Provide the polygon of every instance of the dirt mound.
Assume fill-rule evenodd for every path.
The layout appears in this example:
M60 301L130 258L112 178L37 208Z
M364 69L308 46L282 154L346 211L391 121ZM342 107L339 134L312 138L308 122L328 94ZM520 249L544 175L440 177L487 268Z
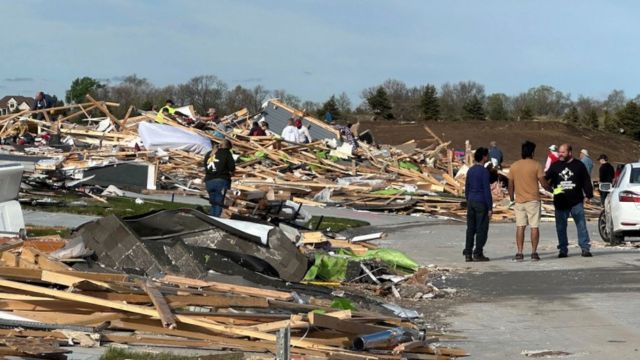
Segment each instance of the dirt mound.
M396 145L414 139L423 147L428 144L421 140L431 138L424 128L425 124L437 135L445 141L451 141L455 149L463 150L465 140L470 140L473 147L486 146L493 140L497 142L499 148L504 152L504 162L508 164L520 159L521 145L526 139L537 144L536 159L542 162L546 160L546 148L552 144L558 145L566 142L573 145L575 156L583 148L588 149L596 164L592 175L597 178L597 157L602 153L608 154L611 163L624 163L640 160L640 142L634 141L624 136L597 131L578 128L561 122L540 122L536 121L518 122L467 121L459 122L420 122L405 124L389 121L379 121L375 122L361 122L360 131L371 129L378 143Z

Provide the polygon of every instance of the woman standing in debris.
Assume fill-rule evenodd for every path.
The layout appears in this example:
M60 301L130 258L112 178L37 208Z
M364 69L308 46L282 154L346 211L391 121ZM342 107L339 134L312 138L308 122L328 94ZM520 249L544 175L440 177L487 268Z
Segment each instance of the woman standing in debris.
M467 262L476 261L489 261L488 257L484 256L483 249L487 240L489 223L492 213L492 198L490 186L490 172L483 166L489 160L489 152L487 148L480 147L475 151L474 156L475 164L468 170L465 185L465 195L467 202L467 221L466 242L463 254Z
M206 187L209 195L209 200L211 205L210 216L220 217L223 208L226 191L230 188L231 178L235 170L235 163L231 151L231 142L225 138L220 145L212 142L212 150L207 153L204 158L205 178Z

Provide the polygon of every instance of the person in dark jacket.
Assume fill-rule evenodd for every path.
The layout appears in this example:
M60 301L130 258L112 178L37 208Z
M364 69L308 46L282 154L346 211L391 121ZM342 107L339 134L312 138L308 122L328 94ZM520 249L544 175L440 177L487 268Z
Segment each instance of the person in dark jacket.
M31 108L32 111L48 109L53 108L57 102L57 98L41 91L37 93L35 97L35 101ZM41 113L37 113L36 118L38 120L42 120L46 118L43 112L39 112Z
M573 157L571 144L562 144L559 148L559 160L550 167L545 176L553 190L556 228L558 240L559 258L566 258L568 254L567 222L570 215L573 219L577 229L579 246L582 248L582 257L591 257L589 236L586 224L583 202L585 198L589 199L593 198L593 186L587 168L581 161Z
M484 255L483 249L487 240L489 223L492 213L492 198L490 186L490 176L489 172L484 165L489 159L488 148L481 147L475 150L474 157L475 163L467 172L465 187L465 195L467 203L467 224L465 248L463 252L466 262L475 261L489 261L490 259Z
M259 124L259 122L258 121L254 121L252 125L252 127L249 132L249 136L266 136L266 134L265 132Z
M226 191L230 188L231 178L235 170L235 163L231 151L231 142L225 138L220 145L212 144L214 148L206 154L204 159L205 179L206 188L209 194L209 200L211 205L210 216L220 217L223 208Z
M598 158L600 163L599 174L599 183L611 183L612 185L615 175L615 170L613 166L608 162L608 158L606 154L601 154ZM603 206L606 198L609 192L600 192L601 205Z

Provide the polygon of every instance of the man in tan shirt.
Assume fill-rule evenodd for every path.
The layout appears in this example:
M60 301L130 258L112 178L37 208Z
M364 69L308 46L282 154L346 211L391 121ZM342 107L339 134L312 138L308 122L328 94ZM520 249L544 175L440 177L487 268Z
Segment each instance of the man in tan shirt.
M537 250L539 239L539 226L541 215L541 200L539 190L539 182L544 188L548 188L542 165L533 159L536 145L529 141L522 143L522 159L515 162L510 168L508 190L511 201L516 203L514 207L516 219L516 238L517 252L514 258L515 262L524 260L523 251L525 231L527 225L531 226L531 237L532 249L531 258L534 262L540 260Z

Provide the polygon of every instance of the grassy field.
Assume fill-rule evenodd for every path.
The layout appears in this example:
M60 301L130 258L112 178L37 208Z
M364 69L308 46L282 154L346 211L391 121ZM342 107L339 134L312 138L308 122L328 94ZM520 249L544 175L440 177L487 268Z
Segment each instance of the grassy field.
M330 230L333 232L340 232L349 229L369 225L369 223L364 221L343 218L331 217L323 217L319 227L317 229L319 231L325 231ZM311 220L305 225L312 230L316 230L317 225L321 218L320 216L313 216Z
M52 198L54 200L63 202L63 205L53 206L24 206L25 209L52 212L61 212L86 215L104 216L113 214L119 216L128 216L141 214L156 210L167 209L192 208L197 208L197 205L179 203L160 200L144 200L144 204L136 204L134 199L126 197L110 197L105 199L109 202L107 204L94 199L83 197L73 194L69 194ZM86 203L86 205L80 206L76 206L66 205L79 201ZM204 211L209 211L207 206Z

